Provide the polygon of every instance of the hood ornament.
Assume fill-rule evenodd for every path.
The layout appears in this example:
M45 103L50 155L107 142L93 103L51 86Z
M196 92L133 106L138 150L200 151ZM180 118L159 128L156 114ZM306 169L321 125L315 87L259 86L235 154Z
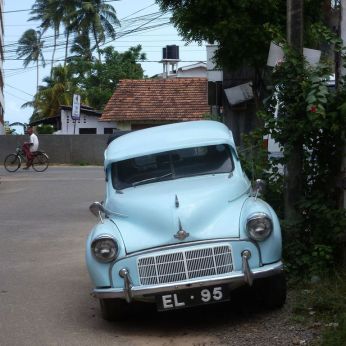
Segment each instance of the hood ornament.
M179 220L179 229L178 231L174 236L176 239L183 240L187 238L188 236L189 238L189 233L185 231L182 227L180 219Z
M180 203L179 202L178 197L179 196L175 195L175 207L178 208L179 208Z

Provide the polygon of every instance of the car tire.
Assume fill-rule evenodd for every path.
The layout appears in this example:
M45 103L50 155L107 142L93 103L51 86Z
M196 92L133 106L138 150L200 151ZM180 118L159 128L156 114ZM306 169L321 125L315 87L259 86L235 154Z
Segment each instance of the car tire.
M112 321L121 320L126 318L129 316L130 306L127 302L121 299L100 299L100 303L101 313L103 319L108 321Z
M286 303L287 287L286 278L284 273L282 273L277 275L257 280L254 283L253 289L255 290L256 296L261 304L266 308L273 309L280 308Z

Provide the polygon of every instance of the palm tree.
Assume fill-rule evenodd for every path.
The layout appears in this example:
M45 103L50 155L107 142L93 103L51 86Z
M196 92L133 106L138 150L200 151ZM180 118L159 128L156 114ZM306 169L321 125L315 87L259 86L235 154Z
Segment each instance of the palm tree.
M105 42L106 37L111 37L109 38L115 39L116 35L115 26L120 26L120 23L116 15L116 12L112 5L106 4L104 0L79 0L79 7L77 11L74 26L80 28L82 34L85 33L90 33L93 37L95 41L95 46L98 52L99 60L101 60L100 45Z
M81 32L83 33L81 33L75 37L73 44L70 51L76 55L71 57L70 56L69 60L77 58L81 58L85 60L86 61L92 61L93 59L92 52L95 47L91 47L90 37L89 36L87 32L85 33Z
M59 36L61 26L65 27L65 35L66 39L65 50L65 64L66 64L70 34L73 29L71 26L71 24L75 15L78 4L81 0L36 0L32 8L30 14L33 16L28 20L37 20L41 21L40 28L45 32L48 28L52 28L54 31L54 46L52 56L52 61L51 65L53 69L54 59L57 43L57 39Z
M54 44L51 62L51 72L54 64L54 59L57 41L59 35L60 19L55 14L55 12L51 5L52 1L50 0L36 0L30 12L30 14L33 16L29 18L29 21L41 21L41 24L39 26L42 30L43 35L49 28L53 28L54 32Z
M36 87L38 91L39 71L39 61L41 60L43 67L45 66L45 62L44 57L42 51L44 43L41 39L41 32L33 29L29 29L24 32L18 42L17 54L19 59L25 57L23 63L24 67L27 67L30 63L35 62L37 71L37 80Z
M35 95L33 101L23 104L22 107L33 107L34 111L33 115L36 119L40 119L57 115L60 105L71 105L74 93L78 93L81 94L73 82L72 74L68 66L63 66L59 65L54 67L50 77L45 77L42 81L46 84L40 86L38 91ZM85 103L84 98L83 101Z

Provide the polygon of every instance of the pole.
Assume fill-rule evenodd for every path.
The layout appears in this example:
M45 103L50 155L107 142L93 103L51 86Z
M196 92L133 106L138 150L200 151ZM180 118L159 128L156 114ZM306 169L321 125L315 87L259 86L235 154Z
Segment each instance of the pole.
M303 149L302 144L298 139L293 145L293 149L285 168L285 220L290 224L294 224L300 220L300 214L296 204L302 196L302 180L301 176L303 157ZM301 54L303 51L303 0L287 0L287 41L290 46ZM288 115L294 120L297 115L293 114Z

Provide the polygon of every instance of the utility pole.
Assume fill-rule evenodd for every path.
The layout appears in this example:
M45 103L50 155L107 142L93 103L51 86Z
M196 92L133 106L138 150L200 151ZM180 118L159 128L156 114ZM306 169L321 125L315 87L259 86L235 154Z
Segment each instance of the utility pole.
M346 0L341 0L340 3L340 28L341 38L343 41L343 45L345 45L346 43ZM341 176L342 186L344 187L342 199L342 203L344 208L346 209L346 191L345 187L346 183L346 147L345 145L344 149L342 165L341 170L342 171ZM343 67L341 69L341 75L344 76L346 75L346 69ZM344 256L346 262L346 253ZM342 62L340 65L342 66Z
M293 148L285 168L285 219L289 224L293 224L300 219L299 213L296 206L297 201L302 197L302 180L301 176L302 172L303 152L303 143L298 142L293 144ZM301 54L303 51L303 0L287 0L287 41L290 46ZM294 121L296 115L290 114L291 120L288 121Z

